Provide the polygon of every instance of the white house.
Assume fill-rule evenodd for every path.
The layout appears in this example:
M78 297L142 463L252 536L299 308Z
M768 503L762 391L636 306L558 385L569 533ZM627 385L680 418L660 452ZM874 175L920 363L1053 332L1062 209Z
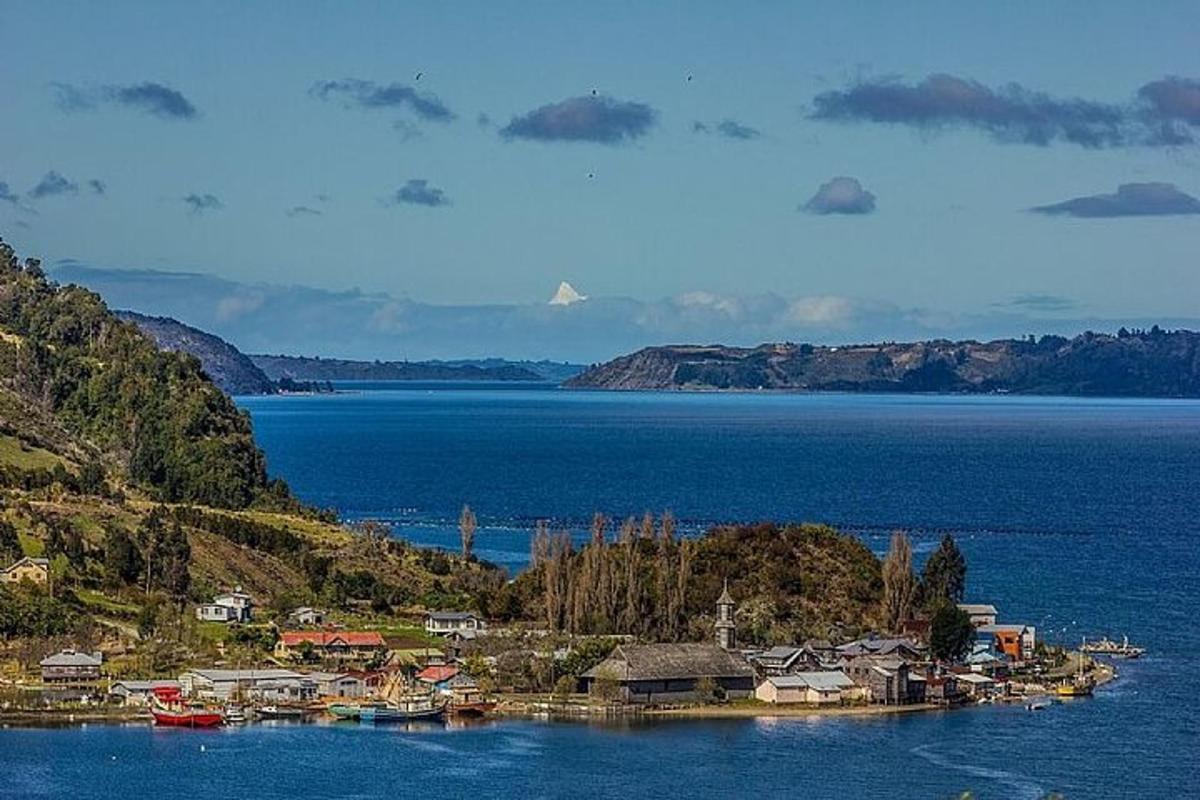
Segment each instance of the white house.
M233 591L215 596L211 603L203 604L197 607L196 616L198 620L205 621L226 623L231 622L251 622L253 615L253 601L251 595L243 591L241 586L237 586Z
M288 621L300 626L318 626L323 624L325 620L325 615L323 611L307 606L303 606L293 610L288 616Z
M472 631L478 631L486 628L486 623L482 618L471 612L439 611L428 612L425 621L425 629L429 634L445 635L453 632Z

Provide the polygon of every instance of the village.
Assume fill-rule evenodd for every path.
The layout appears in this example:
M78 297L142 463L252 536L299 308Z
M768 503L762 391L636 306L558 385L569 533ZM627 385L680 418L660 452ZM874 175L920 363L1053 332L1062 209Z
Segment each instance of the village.
M496 715L763 715L895 713L1009 702L1040 711L1062 698L1086 696L1117 673L1111 662L1089 656L1136 657L1140 649L1107 645L1071 651L1039 641L1033 625L1003 621L995 605L960 602L956 611L970 622L969 642L954 659L933 657L928 620L906 619L899 634L869 634L846 641L815 639L766 647L739 647L737 602L726 585L717 600L710 642L647 642L625 635L565 636L527 626L495 625L471 610L427 611L417 635L347 627L324 610L308 606L294 607L282 619L261 622L254 597L236 586L193 608L197 624L239 631L256 630L261 652L194 666L172 675L120 675L103 652L68 647L40 659L38 673L5 681L0 716L13 719L66 718L147 718L161 725L204 727L263 719L335 719L378 723ZM38 585L48 577L44 559L23 558L0 572L0 582Z

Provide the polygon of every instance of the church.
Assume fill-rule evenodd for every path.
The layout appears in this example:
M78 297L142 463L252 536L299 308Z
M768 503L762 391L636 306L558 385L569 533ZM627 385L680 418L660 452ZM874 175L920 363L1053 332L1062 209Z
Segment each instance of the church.
M708 699L737 699L751 697L755 688L755 671L734 648L736 642L735 605L726 585L717 603L717 619L715 625L715 643L669 643L620 645L602 662L581 676L589 694L599 694L616 687L616 699L626 703L643 704L663 704L696 702Z

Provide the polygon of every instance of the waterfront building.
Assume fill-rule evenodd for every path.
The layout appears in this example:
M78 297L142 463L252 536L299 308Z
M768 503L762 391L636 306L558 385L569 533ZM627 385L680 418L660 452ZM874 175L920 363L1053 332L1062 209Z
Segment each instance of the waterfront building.
M37 558L23 557L11 565L0 571L0 584L16 584L26 581L39 585L45 585L49 578L49 560L44 558Z
M177 680L128 680L116 681L110 686L108 695L111 700L126 706L142 707L148 705L150 697L156 689L180 689L180 684Z
M294 702L311 700L317 695L317 683L306 675L292 670L272 668L268 669L193 669L179 675L179 685L185 695L224 702L233 699L278 702Z
M275 657L287 659L299 659L307 652L320 659L332 659L356 661L369 661L386 653L387 645L381 634L377 632L329 631L284 631L275 646Z
M764 702L776 704L800 703L821 705L826 704L836 704L863 697L864 693L845 673L838 671L810 671L769 677L758 686L755 692L756 698Z
M80 684L98 681L101 676L100 671L103 660L102 653L84 653L71 649L64 649L58 653L42 659L40 664L43 683L66 684Z
M960 610L968 614L973 625L977 627L988 625L996 625L998 613L994 605L988 604L973 604L961 603L957 605Z
M315 683L317 695L323 697L354 698L361 698L367 694L367 683L362 675L351 672L339 672L335 673L323 672L307 672L307 677Z
M958 684L964 691L967 696L975 699L988 697L996 693L997 683L993 678L977 673L963 673L956 676Z
M589 693L596 693L598 685L608 682L616 683L618 699L628 703L648 704L696 701L702 699L701 692L706 683L719 694L730 699L750 697L755 688L755 671L743 657L717 645L693 643L671 644L618 645L609 657L580 677Z
M449 611L432 611L426 614L425 623L425 629L427 633L434 635L446 635L452 633L468 631L476 632L486 628L486 622L477 615L471 612Z
M460 673L460 669L456 666L442 665L440 666L428 666L416 674L416 680L438 691L447 691L451 683Z
M870 702L888 704L902 704L910 702L909 678L910 674L909 663L898 657L867 654L851 657L845 663L844 671L857 685L866 688Z

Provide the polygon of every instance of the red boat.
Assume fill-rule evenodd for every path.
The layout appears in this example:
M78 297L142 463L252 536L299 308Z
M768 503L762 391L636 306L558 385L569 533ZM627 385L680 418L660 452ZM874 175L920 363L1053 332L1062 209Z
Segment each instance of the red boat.
M220 710L209 708L199 704L189 704L184 701L178 688L172 687L160 687L153 690L150 708L156 725L177 727L206 728L216 727L223 723L223 716Z

